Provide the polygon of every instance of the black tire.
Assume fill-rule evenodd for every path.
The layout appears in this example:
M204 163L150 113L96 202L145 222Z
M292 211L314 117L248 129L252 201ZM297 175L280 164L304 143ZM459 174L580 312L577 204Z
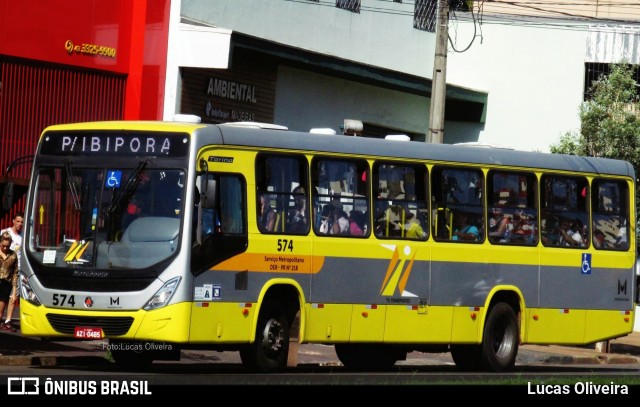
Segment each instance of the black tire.
M336 354L341 363L348 369L362 371L381 371L388 370L394 366L397 361L406 358L406 352L402 355L401 351L384 345L362 344L355 344L341 343L335 345Z
M266 373L270 373L282 371L287 365L290 337L290 327L289 322L284 312L280 307L272 306L266 306L260 313L256 333L256 337L254 343L243 346L240 350L240 355L243 365L250 370Z
M512 307L506 303L501 302L492 307L485 323L482 344L482 364L485 370L496 372L503 372L514 368L519 344L519 331L517 317Z
M482 368L482 350L481 345L469 345L466 344L462 345L451 345L451 356L457 368L462 371L480 371Z

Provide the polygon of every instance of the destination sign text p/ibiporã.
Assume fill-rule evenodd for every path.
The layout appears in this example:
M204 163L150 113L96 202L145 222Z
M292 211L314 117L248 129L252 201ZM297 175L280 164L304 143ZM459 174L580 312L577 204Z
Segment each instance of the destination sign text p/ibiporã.
M41 153L45 155L70 155L74 156L117 155L181 157L186 155L188 150L188 139L184 134L170 133L157 134L141 132L56 132L45 134L41 149Z

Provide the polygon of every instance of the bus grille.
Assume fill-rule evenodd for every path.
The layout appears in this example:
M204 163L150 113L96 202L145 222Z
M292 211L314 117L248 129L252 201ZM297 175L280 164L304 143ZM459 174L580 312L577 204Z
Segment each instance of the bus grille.
M89 327L97 327L101 328L106 336L117 336L126 334L133 323L134 317L92 317L74 316L54 314L47 314L47 320L57 332L65 334L74 334L74 330L76 326Z

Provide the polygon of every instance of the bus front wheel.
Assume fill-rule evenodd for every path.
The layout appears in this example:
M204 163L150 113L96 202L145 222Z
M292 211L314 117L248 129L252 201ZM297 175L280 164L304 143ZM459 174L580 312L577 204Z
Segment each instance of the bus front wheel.
M273 306L267 306L260 314L254 343L243 346L240 350L240 355L243 365L251 370L254 370L266 373L277 372L283 370L287 364L289 345L289 323L284 312L281 307Z

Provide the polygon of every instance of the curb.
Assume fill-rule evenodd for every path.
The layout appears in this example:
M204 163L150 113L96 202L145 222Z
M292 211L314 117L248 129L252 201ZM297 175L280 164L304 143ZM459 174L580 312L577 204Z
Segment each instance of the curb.
M640 364L640 360L638 357L625 355L616 355L609 354L605 355L574 356L558 355L548 356L543 362L545 364L559 365L576 364L594 365L611 364Z

